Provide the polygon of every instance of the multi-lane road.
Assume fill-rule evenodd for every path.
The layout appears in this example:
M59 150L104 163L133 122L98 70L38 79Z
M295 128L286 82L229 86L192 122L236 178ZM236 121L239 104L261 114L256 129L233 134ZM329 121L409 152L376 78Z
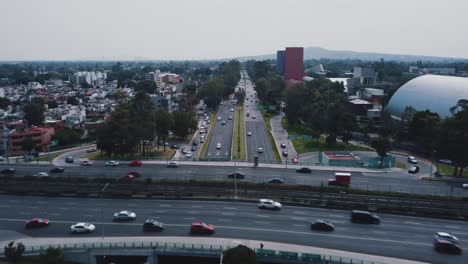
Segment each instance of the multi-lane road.
M203 221L216 226L215 237L250 239L297 244L408 259L433 263L468 263L468 255L453 255L439 254L433 250L432 243L435 232L442 231L451 232L460 238L464 251L468 250L464 241L468 240L468 223L462 222L387 215L380 215L382 225L361 225L349 223L349 211L328 210L289 206L283 206L282 211L268 211L257 209L255 204L223 202L188 201L101 199L35 197L1 196L0 213L0 238L3 230L17 231L18 237L26 235L33 237L55 237L74 236L68 231L71 224L81 221L94 223L96 227L95 233L78 235L79 236L102 236L104 227L104 236L188 236L190 223L196 221ZM142 223L148 218L154 218L166 224L166 230L160 233L146 233L142 231ZM332 221L337 228L332 232L310 231L310 220L325 219ZM50 218L51 224L48 228L24 230L24 221L34 217ZM121 210L131 210L137 214L136 221L121 223L112 222L112 214Z
M118 167L104 167L104 161L97 161L94 165L85 167L74 164L68 166L64 166L65 172L60 174L60 176L81 177L121 177L132 171L136 170L141 171L142 177L157 179L175 179L179 180L183 179L187 180L191 179L204 180L228 180L227 175L236 171L240 171L245 174L245 178L240 181L248 181L260 183L265 182L273 178L282 178L286 184L298 184L318 186L327 184L328 179L333 177L333 171L325 170L313 170L311 174L300 174L295 172L295 169L288 168L250 167L218 166L208 166L183 164L178 168L168 168L163 164L145 164L140 167L128 167L125 163ZM390 173L353 172L352 177L351 188L386 191L412 193L445 195L464 196L468 196L468 190L462 188L460 184L420 180L417 176L405 174ZM32 175L38 172L48 172L53 166L39 165L27 165L1 165L0 170L5 168L12 167L16 169L16 176Z
M249 78L246 71L242 71L241 75L245 80L245 87L246 97L244 103L244 116L247 151L247 156L249 161L253 160L255 156L258 156L260 161L269 162L275 162L275 158L269 137L266 130L262 114L258 108L258 99L254 89L254 85ZM263 151L258 151L260 147ZM251 135L249 137L249 131Z
M235 106L236 100L229 100L222 102L215 117L216 121L212 125L211 137L209 141L205 157L209 159L216 160L231 160L231 153L233 133L235 109L236 105Z

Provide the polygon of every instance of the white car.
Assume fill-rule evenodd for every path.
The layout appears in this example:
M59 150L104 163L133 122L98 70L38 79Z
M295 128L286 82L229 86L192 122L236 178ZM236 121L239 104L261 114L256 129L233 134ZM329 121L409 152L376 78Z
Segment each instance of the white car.
M216 148L219 149L221 148L221 144L219 143L217 143Z
M231 120L232 120L232 116L229 116L228 119Z
M175 161L169 161L171 162L167 163L167 167L171 168L175 168L179 167L179 164Z
M191 158L192 157L192 153L191 152L187 152L186 157L187 158Z
M251 116L253 117L251 118L256 119L256 116L254 115Z
M264 151L262 147L259 147L257 151L259 152L257 153L263 153Z
M274 201L270 199L260 199L257 205L259 209L267 209L280 210L282 206L281 203Z
M462 183L462 187L465 189L468 189L468 183L464 183L463 185Z
M449 233L445 232L437 232L435 236L435 240L440 239L450 241L456 243L460 242L459 241L459 239L455 236Z
M230 112L234 112L234 109L232 108L231 107Z
M105 166L116 167L120 165L121 164L117 161L112 160L107 162L106 161Z
M80 222L81 223L77 223L71 226L71 232L74 233L90 233L94 231L95 230L95 226L94 225L90 223Z
M253 134L249 131L247 134L247 136L251 136Z
M418 162L418 160L416 158L412 156L408 156L407 159L408 162L412 164L417 164Z
M32 176L39 177L45 177L49 176L48 173L44 172L39 172L35 174Z
M218 116L217 120L220 121L221 120L221 116Z
M136 214L134 212L128 211L122 211L120 212L114 213L114 217L113 220L116 221L123 221L132 220L136 219Z

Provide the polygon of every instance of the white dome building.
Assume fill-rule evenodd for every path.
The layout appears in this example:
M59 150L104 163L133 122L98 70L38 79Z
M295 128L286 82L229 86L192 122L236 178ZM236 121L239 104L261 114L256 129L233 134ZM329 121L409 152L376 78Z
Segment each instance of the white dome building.
M394 94L386 107L387 111L394 116L401 117L406 107L410 106L417 111L423 111L428 110L439 114L440 118L444 118L450 116L450 108L456 105L460 99L468 99L468 78L434 75L424 75L411 80L399 88Z

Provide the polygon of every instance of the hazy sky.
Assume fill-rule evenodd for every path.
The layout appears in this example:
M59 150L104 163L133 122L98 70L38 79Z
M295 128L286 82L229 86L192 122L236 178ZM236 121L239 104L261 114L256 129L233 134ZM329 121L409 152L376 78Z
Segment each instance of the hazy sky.
M164 0L0 0L0 60L113 59L133 59L138 57L148 59L206 59L267 54L287 46L317 46L330 49L391 53L459 57L468 58L468 0Z

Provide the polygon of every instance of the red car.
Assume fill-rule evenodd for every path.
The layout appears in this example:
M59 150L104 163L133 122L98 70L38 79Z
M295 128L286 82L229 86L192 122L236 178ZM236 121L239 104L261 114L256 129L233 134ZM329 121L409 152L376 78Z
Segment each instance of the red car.
M143 165L142 161L138 160L135 160L131 162L127 165L130 166L141 166Z
M194 222L191 224L191 228L190 230L192 234L213 234L215 229L216 228L212 225L201 222Z
M132 171L128 173L124 176L122 177L125 179L129 179L129 180L137 178L141 176L141 172L139 171Z
M292 159L293 164L294 163L298 163L298 158L294 157Z
M27 228L34 228L47 227L49 224L49 220L47 219L37 218L33 218L33 219L26 221L25 226Z

